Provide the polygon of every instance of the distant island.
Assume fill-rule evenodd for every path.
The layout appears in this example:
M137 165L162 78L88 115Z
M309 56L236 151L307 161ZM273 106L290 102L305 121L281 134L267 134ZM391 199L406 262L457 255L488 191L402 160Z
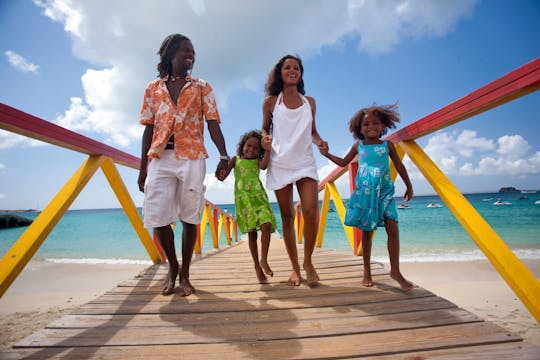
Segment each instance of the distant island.
M535 193L538 191L536 190L521 190L517 189L514 187L503 187L497 192L502 193Z

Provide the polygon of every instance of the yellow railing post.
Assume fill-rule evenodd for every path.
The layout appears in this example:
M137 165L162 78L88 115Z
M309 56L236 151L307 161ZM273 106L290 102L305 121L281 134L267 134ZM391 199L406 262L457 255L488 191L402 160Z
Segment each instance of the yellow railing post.
M72 176L15 243L0 261L0 296L2 296L11 284L20 273L39 248L43 242L96 171L104 160L104 156L90 156Z
M416 165L447 206L495 268L521 300L536 320L540 323L540 283L534 275L518 258L484 219L425 153L412 139L398 143Z
M165 259L161 259L160 254L153 242L148 231L144 227L143 223L134 203L111 158L108 157L102 162L101 167L110 185L118 199L123 209L140 239L147 252L154 263L158 263L165 262Z

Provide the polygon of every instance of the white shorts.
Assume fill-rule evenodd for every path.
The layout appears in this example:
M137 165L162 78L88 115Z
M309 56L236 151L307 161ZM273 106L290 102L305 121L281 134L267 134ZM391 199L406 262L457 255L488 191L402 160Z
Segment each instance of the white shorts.
M176 159L173 150L166 150L160 159L151 159L148 169L146 181L145 180L143 211L144 227L153 228L165 226L180 220L187 223L194 224L200 224L205 202L204 195L205 159L196 160Z
M297 169L290 169L274 166L276 165L268 167L266 175L266 188L273 191L281 189L287 185L295 183L303 178L311 178L318 182L317 166L307 166Z

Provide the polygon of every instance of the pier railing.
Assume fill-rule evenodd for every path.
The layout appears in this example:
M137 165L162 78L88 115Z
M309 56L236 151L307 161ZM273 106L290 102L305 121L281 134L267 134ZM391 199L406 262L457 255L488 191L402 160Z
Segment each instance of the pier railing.
M124 211L151 259L155 263L165 262L166 259L157 241L151 237L149 231L145 229L140 215L117 169L116 164L139 170L140 162L139 158L34 116L0 103L0 128L11 132L88 155L88 157L8 251L0 261L0 297L2 296L33 256L82 190L100 167ZM206 226L208 222L214 248L218 248L221 235L224 229L227 244L231 246L233 233L238 242L238 231L235 217L206 200L200 226L198 225L198 234L195 250L199 254L202 250Z
M511 250L499 236L415 141L424 136L536 91L540 89L540 57L539 57L492 82L401 129L384 138L394 143L401 159L407 154L449 209L487 258L524 304L540 324L540 283L534 275ZM319 192L324 191L321 209L318 236L316 246L321 247L329 206L330 198L332 198L354 254L360 255L362 233L357 229L344 225L345 208L335 183L342 175L348 172L351 192L358 167L357 158L347 167L337 167L324 179L319 184ZM298 242L302 242L303 224L300 202L296 206L295 224ZM392 179L395 180L396 174L395 168L391 165Z

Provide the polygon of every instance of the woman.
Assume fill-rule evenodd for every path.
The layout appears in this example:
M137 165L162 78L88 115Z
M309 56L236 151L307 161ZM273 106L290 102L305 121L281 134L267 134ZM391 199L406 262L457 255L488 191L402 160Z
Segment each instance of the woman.
M318 227L318 181L317 168L311 144L323 145L323 141L316 130L315 121L316 104L314 98L304 96L303 68L301 58L286 54L273 68L266 84L266 97L263 104L263 123L262 127L263 145L271 145L271 154L267 174L267 190L274 190L281 214L283 236L292 267L292 272L287 284L291 286L300 286L301 277L295 238L294 228L293 185L295 183L301 201L304 220L304 236L305 242L303 267L305 271L308 285L318 284L319 277L312 263L312 255L314 250Z

